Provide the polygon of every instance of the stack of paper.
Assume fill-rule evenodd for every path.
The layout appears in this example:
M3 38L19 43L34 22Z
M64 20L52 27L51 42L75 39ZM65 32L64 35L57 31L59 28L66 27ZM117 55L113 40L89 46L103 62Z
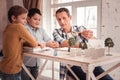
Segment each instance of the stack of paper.
M23 47L23 51L28 51L33 52L40 51L43 50L39 47L31 48L33 47Z

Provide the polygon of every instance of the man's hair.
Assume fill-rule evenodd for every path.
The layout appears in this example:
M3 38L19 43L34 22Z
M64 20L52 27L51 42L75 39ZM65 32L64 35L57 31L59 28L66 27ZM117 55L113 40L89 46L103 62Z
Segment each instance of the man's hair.
M12 21L12 16L15 16L16 17L24 13L27 13L28 12L27 9L24 8L24 7L17 5L15 5L11 7L8 11L8 19L11 23Z
M41 11L39 9L35 8L31 8L28 12L28 17L30 17L30 18L36 14L36 13L40 15L41 16L42 16Z
M56 16L58 13L65 12L66 12L69 17L70 15L70 13L68 9L66 8L59 8L56 12Z

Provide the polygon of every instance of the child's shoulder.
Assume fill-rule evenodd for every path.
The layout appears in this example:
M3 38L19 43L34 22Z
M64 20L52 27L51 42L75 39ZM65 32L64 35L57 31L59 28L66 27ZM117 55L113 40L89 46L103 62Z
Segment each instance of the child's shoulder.
M19 23L9 23L8 26L23 26L23 24Z
M12 23L14 24L10 24L15 28L19 30L24 29L25 29L25 25L24 25L20 23Z

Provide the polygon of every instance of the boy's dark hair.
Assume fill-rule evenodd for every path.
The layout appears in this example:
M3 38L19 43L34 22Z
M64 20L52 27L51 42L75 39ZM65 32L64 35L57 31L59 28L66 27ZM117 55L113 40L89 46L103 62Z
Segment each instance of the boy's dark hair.
M42 16L41 11L39 9L35 8L31 8L28 12L28 17L30 17L30 18L36 14L36 13L40 15L41 16Z
M28 12L27 9L26 9L23 7L18 5L14 5L16 6L13 6L9 9L8 14L8 19L11 23L12 22L12 18L10 17L15 16L16 17L24 13L27 13Z
M60 8L56 11L56 15L57 13L66 12L69 17L70 15L70 13L68 9L66 8Z

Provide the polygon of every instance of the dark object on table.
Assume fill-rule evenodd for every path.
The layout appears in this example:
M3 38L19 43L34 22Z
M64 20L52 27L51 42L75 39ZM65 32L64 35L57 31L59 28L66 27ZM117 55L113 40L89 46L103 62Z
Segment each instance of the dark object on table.
M113 47L114 45L114 44L111 38L107 38L105 41L105 47Z
M76 38L72 37L68 39L68 45L69 43L68 52L70 52L70 47L74 45L75 45L75 39Z
M83 49L87 49L88 47L86 43L84 42L80 42L79 44L79 48Z
M106 40L105 38L105 47L108 47L108 54L105 55L110 56L112 56L112 54L110 54L110 47L113 47L114 45L114 44L111 38L107 38Z
M83 49L87 49L88 48L87 43L89 41L80 34L82 33L78 34L82 40L79 44L79 48Z

